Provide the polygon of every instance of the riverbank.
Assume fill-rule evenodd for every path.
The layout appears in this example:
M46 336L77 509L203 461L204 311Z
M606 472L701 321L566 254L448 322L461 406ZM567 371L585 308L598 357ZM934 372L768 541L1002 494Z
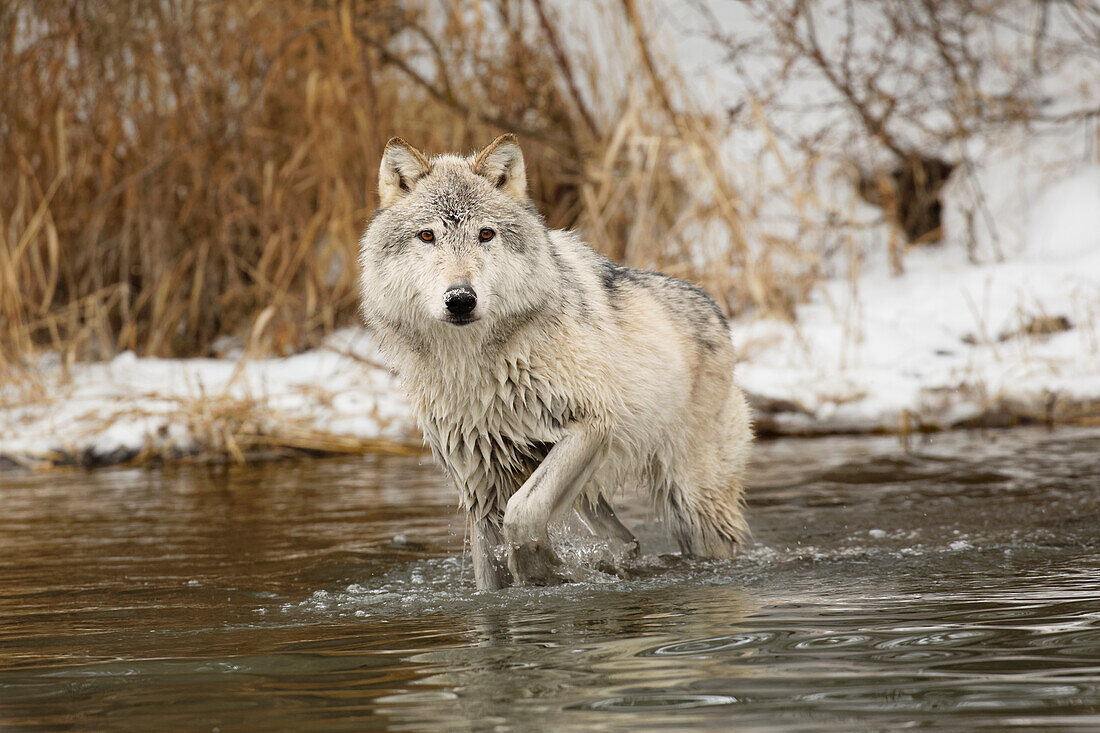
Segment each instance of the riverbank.
M1040 423L1100 424L1100 250L1067 257L979 266L951 260L950 253L932 251L910 256L905 276L864 278L857 298L844 280L831 281L799 311L796 324L767 320L733 321L732 332L740 357L736 376L752 403L761 436L907 432ZM67 370L47 357L37 370L10 381L0 390L0 460L30 468L72 464L87 466L186 459L243 461L306 452L326 453L417 452L421 440L399 382L385 370L368 332L347 328L330 336L319 349L282 359L149 359L125 353L105 363L77 364Z
M66 371L56 360L46 359L40 368L0 387L0 461L30 467L76 464L92 467L120 463L185 459L242 461L302 452L334 453L417 452L421 441L397 381L381 366L368 336L358 329L347 329L331 335L319 349L282 359L152 359L125 353L108 362L74 365Z
M753 405L760 435L816 435L846 433L895 433L1023 424L1100 424L1100 166L1087 167L1047 188L1030 209L1022 232L1003 256L977 262L952 238L938 246L914 248L906 255L904 274L892 273L882 248L869 252L856 272L849 270L822 280L790 322L756 317L734 318L730 328L739 359L735 375ZM0 462L34 468L68 464L91 466L183 459L242 461L302 452L351 453L420 451L420 437L398 381L386 370L368 332L352 327L335 332L318 349L285 358L155 359L124 353L107 362L65 365L49 354L34 369L6 377L0 385Z

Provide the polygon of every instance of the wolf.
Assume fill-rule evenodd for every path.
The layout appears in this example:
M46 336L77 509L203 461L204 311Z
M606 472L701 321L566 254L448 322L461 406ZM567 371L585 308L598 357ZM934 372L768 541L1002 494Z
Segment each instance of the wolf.
M637 540L615 515L609 500L622 486L643 489L687 555L728 558L749 536L743 509L743 477L753 436L746 399L733 380L735 358L727 322L716 303L699 288L675 278L621 266L595 252L570 231L549 230L528 196L524 157L515 137L506 133L474 155L443 154L430 157L397 137L386 144L378 174L379 205L359 242L361 314L386 359L405 387L428 446L457 488L467 516L476 585L480 589L561 582L560 563L548 540L548 524L573 509L592 532L630 555L638 552Z

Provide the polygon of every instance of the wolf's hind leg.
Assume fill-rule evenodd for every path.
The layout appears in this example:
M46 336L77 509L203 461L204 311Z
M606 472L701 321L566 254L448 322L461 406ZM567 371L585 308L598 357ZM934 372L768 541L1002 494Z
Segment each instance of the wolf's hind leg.
M469 519L471 534L471 551L476 585L479 590L495 590L510 586L512 582L512 576L508 569L503 539L499 525L499 514L496 520L487 516L479 520Z
M603 539L616 540L628 547L627 556L633 558L639 555L640 550L638 541L634 535L616 516L613 509L603 496L599 496L594 504L584 499L580 500L575 507L578 515L592 534Z
M674 535L685 555L710 558L731 558L737 550L748 542L750 535L742 510L741 492L739 486L719 491L700 489L685 491L673 485L667 495L667 516Z

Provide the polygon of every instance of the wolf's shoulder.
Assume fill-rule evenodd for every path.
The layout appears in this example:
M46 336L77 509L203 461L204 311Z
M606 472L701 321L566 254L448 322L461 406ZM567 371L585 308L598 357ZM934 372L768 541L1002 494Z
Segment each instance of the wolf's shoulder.
M695 321L703 318L716 322L724 327L728 324L722 310L711 296L701 288L687 281L655 271L632 268L615 262L594 250L573 233L555 230L550 232L551 242L560 257L569 259L588 281L589 286L600 288L612 308L617 308L626 300L639 295L647 295L657 300L674 312L683 315L692 315Z

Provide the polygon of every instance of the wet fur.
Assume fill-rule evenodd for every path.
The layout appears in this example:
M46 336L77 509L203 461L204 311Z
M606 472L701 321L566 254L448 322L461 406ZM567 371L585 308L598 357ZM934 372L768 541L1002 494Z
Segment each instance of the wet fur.
M457 487L472 530L475 574L479 588L557 581L556 561L547 541L545 523L576 506L594 532L626 542L629 535L604 500L627 486L644 488L687 554L728 558L749 533L742 512L742 479L751 440L750 416L742 394L733 382L734 355L725 318L706 293L681 280L615 265L568 232L548 230L527 197L522 157L514 140L505 135L473 158L447 154L428 158L399 140L388 145L379 179L383 208L376 213L361 240L362 314L408 392L428 445ZM477 294L476 321L462 326L446 321L442 293L456 282L467 282ZM437 233L430 244L416 237L426 227ZM488 226L497 235L482 243L477 233Z

